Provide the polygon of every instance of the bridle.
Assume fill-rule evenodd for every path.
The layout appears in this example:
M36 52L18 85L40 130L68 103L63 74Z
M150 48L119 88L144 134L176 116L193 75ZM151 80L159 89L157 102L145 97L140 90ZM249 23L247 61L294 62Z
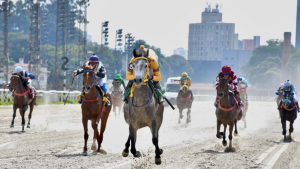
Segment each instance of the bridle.
M18 82L14 87L9 87L13 90L11 91L15 91L20 84L22 83L20 79L19 80L20 76L14 75L11 77L17 77L18 79L19 84Z
M93 80L90 86L87 87L90 89L91 89L95 83L96 79L95 75L94 72L94 70L84 70L85 74L87 72L92 72L94 75L93 74ZM83 85L83 89L85 89L85 85L84 87ZM83 84L84 85L84 81ZM83 90L83 92L84 92L84 91Z

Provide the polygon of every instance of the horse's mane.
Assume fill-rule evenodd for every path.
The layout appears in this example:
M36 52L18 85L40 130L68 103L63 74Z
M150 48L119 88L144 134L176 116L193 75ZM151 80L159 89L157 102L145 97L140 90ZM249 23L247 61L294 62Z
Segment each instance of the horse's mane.
M84 70L94 70L93 67L94 66L88 65L90 66L85 66Z

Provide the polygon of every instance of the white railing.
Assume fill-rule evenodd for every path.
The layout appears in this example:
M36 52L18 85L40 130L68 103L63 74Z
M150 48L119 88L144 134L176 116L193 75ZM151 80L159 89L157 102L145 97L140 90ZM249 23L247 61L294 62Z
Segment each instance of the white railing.
M40 100L43 102L56 102L60 101L63 102L67 96L68 92L69 91L63 91L51 90L47 91L41 90L37 90L37 96L42 99ZM8 102L10 97L10 100L12 100L11 92L7 89L0 89L0 98L1 102ZM78 91L70 91L68 98L68 100L77 100L77 95L78 95L82 92Z

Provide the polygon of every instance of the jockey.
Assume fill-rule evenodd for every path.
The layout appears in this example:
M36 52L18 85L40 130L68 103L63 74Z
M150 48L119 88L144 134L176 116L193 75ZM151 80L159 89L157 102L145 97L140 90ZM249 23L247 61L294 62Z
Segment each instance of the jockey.
M238 88L240 88L242 84L245 85L246 88L248 88L248 84L246 78L242 77L238 78L237 77ZM246 100L248 100L247 93L246 91Z
M34 95L34 90L32 90L33 88L31 85L31 81L28 80L31 79L35 79L35 76L31 74L30 74L20 66L16 66L18 67L15 67L13 75L17 75L22 77L23 81L22 82L25 87L27 86L32 94L31 93L31 98L33 98L35 94ZM9 83L8 85L6 84L5 83L4 87L9 87L10 85Z
M153 83L156 89L160 91L156 91L156 94L158 98L158 100L160 104L162 103L161 98L161 97L158 93L158 92L163 93L159 82L161 79L160 69L159 66L158 61L156 61L151 55L147 56L148 60L149 69L153 69L153 76L151 75L147 75L148 79L153 81ZM130 93L130 90L134 82L135 76L134 78L133 70L131 66L133 63L135 58L133 57L130 62L126 75L126 79L130 80L129 81L125 89L125 92L123 96L123 101L126 103L128 103L128 97ZM137 52L140 56L144 56L142 54L151 49L144 49L144 47L142 44L139 49L136 50L136 54Z
M219 78L223 78L227 79L229 76L229 87L231 91L233 91L236 98L240 107L241 106L243 105L240 98L239 93L237 90L237 78L235 74L231 69L229 66L224 66L223 65L222 70L218 75ZM216 100L214 104L217 109L217 102L218 98L216 96ZM216 85L216 90L218 90L218 86L219 82L217 80Z
M121 91L121 83L123 86L125 90L125 84L123 79L120 74L116 74L114 79L113 80L112 84L117 83L119 83L120 85L120 89L119 87L120 94L122 90Z
M96 81L96 85L100 86L104 93L103 95L100 91L101 96L107 98L108 101L107 101L105 106L109 106L110 104L109 97L108 99L107 93L106 82L105 75L106 71L102 63L101 61L100 63L99 57L94 54L89 58L89 61L85 64L88 65L92 65L90 66L96 65L95 70ZM79 69L74 71L72 75L73 79L74 78L78 75L82 73L84 73L84 69L80 68ZM84 92L82 90L81 96L78 102L79 103L81 104L82 102L82 97L84 96Z
M179 82L180 87L181 87L186 84L187 84L188 88L189 93L190 92L192 99L193 101L194 99L193 94L191 90L190 89L191 83L191 79L185 71L184 73L183 71L182 76ZM179 97L179 92L177 97L178 99ZM183 90L180 90L180 94L182 91Z
M281 87L281 91L279 92L278 90L276 93L277 95L282 94L287 95L285 94L290 94L292 97L294 103L297 108L297 111L300 112L298 101L296 98L295 94L296 92L296 90L293 84L288 80L286 81L285 82ZM281 103L280 101L280 104L278 106L278 110L280 109Z

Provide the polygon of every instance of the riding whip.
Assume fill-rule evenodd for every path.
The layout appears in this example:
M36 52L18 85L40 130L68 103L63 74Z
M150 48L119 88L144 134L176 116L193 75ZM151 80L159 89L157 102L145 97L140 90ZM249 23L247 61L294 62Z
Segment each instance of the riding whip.
M69 91L65 100L64 105L65 105L69 95L71 87L72 87L74 80L74 79L73 77L71 85L69 89Z

